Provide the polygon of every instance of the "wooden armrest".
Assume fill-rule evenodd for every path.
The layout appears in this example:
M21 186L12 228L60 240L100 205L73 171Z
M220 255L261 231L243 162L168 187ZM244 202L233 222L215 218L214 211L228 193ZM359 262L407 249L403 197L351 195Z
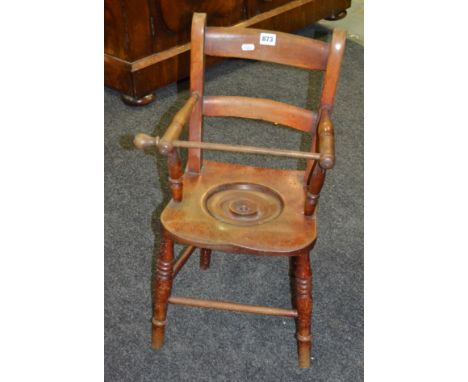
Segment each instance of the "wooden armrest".
M319 164L321 168L326 169L330 169L334 166L335 162L335 150L334 133L333 124L330 118L328 110L324 109L322 111L320 120L318 128L318 147L320 155Z
M169 178L172 197L176 202L180 202L182 200L183 192L182 174L183 175L181 160L177 150L174 149L173 141L176 142L181 133L183 128L190 118L193 108L199 99L199 94L194 92L186 102L184 106L177 112L162 138L149 136L149 135L141 133L137 134L134 139L134 143L137 148L144 149L149 147L156 146L161 153L168 156Z
M193 109L195 105L199 99L198 93L193 93L182 108L177 112L169 126L159 142L159 149L161 153L166 154L172 150L172 141L177 140L181 133L183 128L190 118Z
M140 133L135 136L134 143L137 148L144 149L156 145L161 153L167 155L173 148L172 142L178 139L184 126L189 120L193 109L199 98L199 93L194 92L189 98L181 109L177 112L162 138L149 136L149 135Z

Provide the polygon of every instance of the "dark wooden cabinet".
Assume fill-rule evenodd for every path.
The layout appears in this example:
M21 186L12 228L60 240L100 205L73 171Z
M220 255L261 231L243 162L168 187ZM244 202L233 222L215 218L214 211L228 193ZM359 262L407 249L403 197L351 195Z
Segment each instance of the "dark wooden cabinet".
M104 45L105 85L117 90L123 95L125 101L132 104L146 104L154 99L153 92L158 88L179 79L187 77L189 72L190 31L193 11L208 13L208 26L229 26L236 25L290 32L327 17L331 17L350 7L351 0L226 0L222 1L210 0L105 0L105 40Z

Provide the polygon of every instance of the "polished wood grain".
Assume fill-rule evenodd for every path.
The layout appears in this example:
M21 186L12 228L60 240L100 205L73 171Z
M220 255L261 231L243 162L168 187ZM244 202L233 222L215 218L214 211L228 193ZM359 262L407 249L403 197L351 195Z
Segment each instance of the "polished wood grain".
M200 250L200 269L205 270L206 270L209 268L211 260L211 249L203 248L201 249Z
M275 46L263 45L260 42L261 33L268 32L263 30L248 28L241 29L234 27L230 28L210 27L206 29L205 50L205 54L220 57L232 57L265 61L298 67L311 70L314 69L324 70L326 68L328 52L328 44L317 40L312 40L309 38L273 31L268 33L276 35Z
M161 153L164 154L168 153L172 148L172 141L177 140L181 133L183 128L186 124L191 118L193 111L201 106L199 105L197 106L200 96L197 92L193 92L182 108L178 111L159 142L158 147ZM194 111L197 113L197 110Z
M297 330L296 335L298 347L299 368L307 368L310 366L311 346L312 342L311 329L312 301L312 275L310 266L309 253L307 249L302 255L298 256L293 259L294 289L294 299L298 315L297 318Z
M310 216L314 214L318 203L319 196L325 180L326 170L321 167L317 162L314 162L312 166L311 178L308 184L307 183L306 199L304 207L304 213L306 216Z
M192 21L192 17L195 12L210 14L210 23L213 25L229 25L236 22L242 18L242 10L243 0L226 0L222 1L202 0L192 1L194 0L177 0L177 6L173 0L160 0L161 10L165 24L171 31L175 32L186 31Z
M187 246L182 252L179 256L174 262L173 269L173 278L175 278L178 273L182 268L196 249L196 247L192 246Z
M183 177L184 191L184 198L179 202L171 200L161 215L161 222L174 240L183 244L231 253L240 253L260 255L283 256L294 256L301 252L305 249L311 247L316 237L316 220L305 217L303 213L305 199L303 179L303 171L298 171L255 167L236 164L210 161L205 160L201 173L197 174L186 172ZM235 225L213 219L206 206L206 196L209 191L226 184L253 184L262 184L269 189L275 190L281 198L283 206L281 214L275 219L257 226Z
M206 116L211 116L215 117L224 116L247 118L266 121L290 127L308 133L313 133L312 129L315 123L316 118L316 113L312 111L292 105L268 99L234 96L205 96L203 100L203 114Z
M327 65L325 74L322 94L320 102L320 109L326 108L331 112L333 108L335 95L340 72L341 64L345 48L346 40L346 32L341 29L334 29L331 42L327 61Z
M195 307L226 310L237 312L258 314L262 315L266 315L290 317L297 317L298 313L296 310L262 306L256 305L241 304L227 301L219 301L202 299L198 299L185 297L171 296L169 299L169 303L177 305L185 305Z
M192 46L190 62L190 90L192 94L195 93L203 98L204 92L205 58L204 47L206 23L206 14L194 13L192 25ZM200 102L196 104L190 118L189 140L194 141L202 141L203 113L203 104ZM187 167L189 171L198 173L200 171L202 162L202 151L198 148L189 149Z
M147 0L104 0L104 13L105 17L104 28L104 53L124 60L131 61L153 53L151 43L151 26L149 22L150 18L150 8Z
M325 20L332 21L337 21L342 19L347 16L347 11L345 10L341 10L343 11L339 11L330 16L325 18Z
M179 202L182 200L183 194L183 183L182 179L183 173L181 159L177 148L173 148L169 150L167 155L168 161L169 175L169 179L172 197L174 201Z
M345 32L338 30L334 31L330 44L270 31L206 27L206 14L194 14L192 28L191 72L190 97L177 113L161 138L139 133L135 138L135 145L142 149L157 147L160 153L167 156L172 199L161 214L162 234L160 254L155 274L155 305L153 317L153 347L160 348L164 340L164 331L168 303L196 307L296 318L296 334L299 368L310 367L312 340L311 328L312 314L312 275L309 254L317 238L316 212L327 171L335 165L335 141L332 114L345 41ZM172 281L196 248L200 248L200 270L209 269L212 250L258 256L286 256L290 258L294 310L186 297L171 296ZM267 99L231 96L204 96L204 75L206 54L257 59L311 69L324 71L324 82L317 112ZM220 116L256 119L287 126L309 135L311 142L311 152L203 141L203 118ZM201 150L218 150L231 152L283 156L308 159L306 171L265 168L203 160ZM239 46L244 43L253 44L262 33L276 33L278 45L261 48L254 54L239 54ZM173 260L174 242L188 245L177 260ZM189 154L185 172L178 149L187 147ZM189 141L178 139L189 122Z
M105 0L105 84L128 96L126 100L131 104L143 105L143 101L154 100L153 93L160 87L189 76L190 58L190 23L193 12L204 12L208 14L210 26L228 27L235 26L241 28L252 27L287 32L291 32L350 7L351 0L228 0L224 1L210 0L156 0L147 2L143 0ZM208 66L220 60L210 56L206 61Z
M159 144L159 137L154 137L144 133L139 133L134 136L133 144L139 149L147 149L151 147L157 147Z
M328 109L323 109L321 114L320 121L318 128L318 145L320 154L320 158L319 162L321 167L324 169L330 169L334 166L335 158L335 152L334 133L333 124L330 118Z
M122 94L121 98L124 103L131 106L145 106L153 102L156 98L154 94L151 93L139 98L137 98L126 94Z
M253 146L238 145L206 142L194 141L185 141L177 140L162 142L162 138L149 136L149 135L139 133L134 140L135 145L139 148L148 148L152 146L157 147L162 154L166 155L172 152L174 147L190 148L209 150L231 152L252 154L269 155L296 158L300 158L312 160L322 160L327 153L314 153L283 149L269 148L265 148Z
M251 154L269 155L285 157L309 159L316 160L321 158L321 153L312 153L293 150L270 148L265 148L253 146L239 145L217 143L188 141L173 141L172 143L174 147L199 148L206 150L222 151L231 152Z
M154 302L154 309L152 323L152 347L157 349L161 348L164 342L164 338L168 301L172 289L173 269L173 241L164 229L162 231L161 236L160 253L156 263L156 269L154 273L155 277Z

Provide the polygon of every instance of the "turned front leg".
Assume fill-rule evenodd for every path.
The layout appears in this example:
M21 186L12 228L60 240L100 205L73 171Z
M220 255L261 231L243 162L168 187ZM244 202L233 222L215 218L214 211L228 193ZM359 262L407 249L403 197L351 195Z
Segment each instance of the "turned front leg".
M312 341L311 330L312 302L312 277L309 258L309 251L293 259L294 267L293 271L294 275L295 303L298 314L297 321L297 330L296 334L298 351L299 368L306 368L310 367L311 348Z
M203 271L204 270L208 269L210 265L211 255L211 251L210 249L202 248L200 250L200 267Z
M152 347L157 349L161 348L164 342L164 333L166 321L168 302L172 287L173 271L173 240L168 235L167 233L163 228L161 241L160 252L156 265L155 276L154 303L154 309L152 323Z

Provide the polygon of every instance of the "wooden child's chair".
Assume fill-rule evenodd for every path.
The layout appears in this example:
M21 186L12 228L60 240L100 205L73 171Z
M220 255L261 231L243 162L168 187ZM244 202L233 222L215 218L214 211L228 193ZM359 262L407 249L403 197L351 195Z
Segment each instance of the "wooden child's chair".
M206 14L195 13L193 17L191 41L190 97L175 117L162 138L139 134L135 138L135 145L139 148L157 147L168 159L172 199L162 213L161 245L155 273L154 310L152 322L152 347L159 348L163 345L168 303L296 318L299 367L306 368L310 366L311 349L312 277L309 259L309 253L316 239L316 208L326 171L334 166L335 158L333 125L330 118L333 107L335 92L345 45L345 31L335 30L330 43L278 32L231 27L206 27ZM294 281L294 310L173 296L170 289L174 278L196 248L200 248L200 267L206 270L210 265L211 250L267 256L290 256ZM313 70L324 70L324 84L317 112L267 99L231 96L205 96L203 88L205 55L262 60ZM216 143L202 142L202 116L230 116L263 120L290 127L311 134L311 152L306 152ZM306 171L268 169L202 160L202 149L273 155L308 159ZM173 253L174 241L188 245L175 262ZM179 147L188 148L188 161L184 172L178 152ZM189 121L189 141L178 140L182 130Z

